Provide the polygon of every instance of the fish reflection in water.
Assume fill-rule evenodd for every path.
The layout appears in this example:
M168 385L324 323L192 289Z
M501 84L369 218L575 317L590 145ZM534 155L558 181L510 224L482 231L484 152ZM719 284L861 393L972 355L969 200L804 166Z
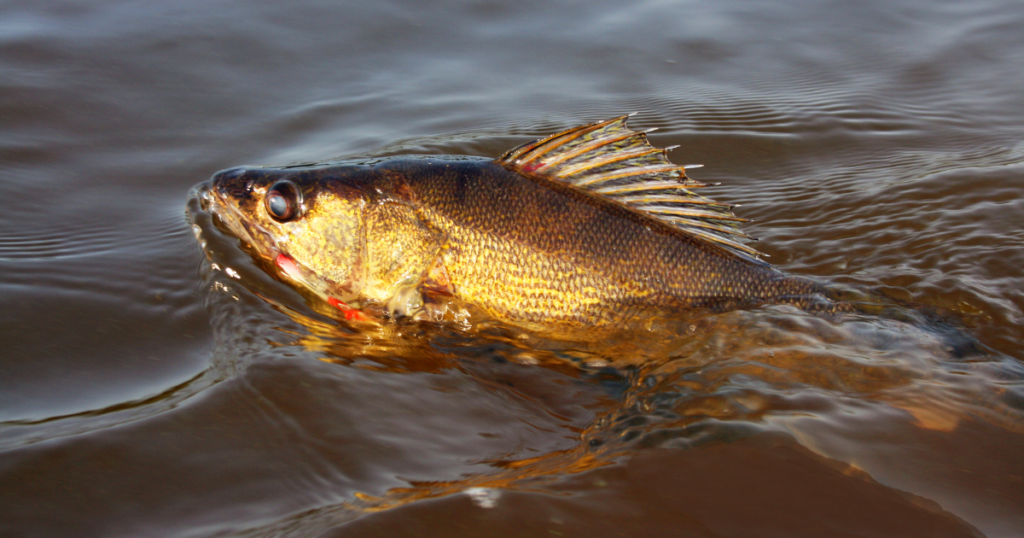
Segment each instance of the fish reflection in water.
M290 344L318 354L323 362L396 374L455 370L494 390L503 390L494 373L495 363L545 369L596 390L593 418L569 448L532 456L482 455L494 471L466 477L415 482L381 496L363 495L346 506L372 510L470 489L490 504L489 488L507 488L608 465L644 446L691 446L772 429L791 431L794 417L827 416L879 405L906 412L905 420L928 430L951 431L963 420L981 420L1021 432L1020 367L976 343L949 315L892 301L875 292L840 287L776 271L745 243L732 209L690 192L700 185L618 118L565 131L514 149L496 161L445 158L387 159L368 163L228 170L197 189L189 207L195 230L209 257L209 278L212 309L233 309L240 293L259 298L304 329L289 332ZM307 300L299 306L278 282L288 283ZM245 331L222 316L222 331ZM236 237L251 257L240 254Z

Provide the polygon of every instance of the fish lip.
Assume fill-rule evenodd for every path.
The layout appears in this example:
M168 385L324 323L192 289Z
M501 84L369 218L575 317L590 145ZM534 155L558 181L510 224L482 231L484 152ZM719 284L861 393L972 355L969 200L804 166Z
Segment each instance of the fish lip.
M264 259L273 260L280 254L282 254L272 233L264 228L254 221L249 220L224 198L214 183L206 191L206 196L210 203L209 211L228 228L230 232L236 236ZM253 229L262 236L263 241L257 241L252 232ZM251 226L245 226L244 222L248 222Z

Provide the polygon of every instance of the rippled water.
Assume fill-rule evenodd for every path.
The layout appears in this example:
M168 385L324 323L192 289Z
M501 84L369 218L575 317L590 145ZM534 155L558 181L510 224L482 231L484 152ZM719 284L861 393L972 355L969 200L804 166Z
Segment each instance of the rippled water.
M0 536L357 536L370 535L1015 536L1024 535L1024 227L1024 9L1015 1L567 2L376 3L94 2L14 0L0 9L0 343ZM787 271L869 289L949 314L941 321L915 311L824 320L784 306L675 320L646 335L623 333L599 345L571 344L491 325L401 323L371 330L332 319L273 278L199 216L210 257L201 251L184 213L190 187L228 166L405 153L490 156L552 131L633 111L635 128L660 128L651 138L681 164L704 163L694 178L723 184L703 193L739 207L770 261Z

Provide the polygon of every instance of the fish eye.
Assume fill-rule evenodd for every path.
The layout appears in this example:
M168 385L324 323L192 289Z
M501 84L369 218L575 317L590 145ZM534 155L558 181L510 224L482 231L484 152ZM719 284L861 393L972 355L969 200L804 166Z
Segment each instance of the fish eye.
M289 181L279 181L272 186L267 192L265 199L266 210L273 219L279 222L286 222L292 220L298 215L301 202L300 197L300 192L295 184Z

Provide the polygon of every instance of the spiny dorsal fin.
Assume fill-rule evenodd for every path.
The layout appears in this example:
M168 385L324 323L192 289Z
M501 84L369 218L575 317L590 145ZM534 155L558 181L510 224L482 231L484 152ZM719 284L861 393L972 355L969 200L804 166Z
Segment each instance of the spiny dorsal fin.
M669 148L661 149L650 146L646 134L651 131L635 132L625 125L629 116L622 117L572 128L520 146L505 153L496 162L511 169L564 182L616 201L636 210L644 212L673 225L683 232L721 247L731 252L764 263L757 258L764 255L737 240L750 238L738 226L747 220L735 216L730 207L700 196L687 189L707 186L687 177L685 167L671 163L666 154Z

